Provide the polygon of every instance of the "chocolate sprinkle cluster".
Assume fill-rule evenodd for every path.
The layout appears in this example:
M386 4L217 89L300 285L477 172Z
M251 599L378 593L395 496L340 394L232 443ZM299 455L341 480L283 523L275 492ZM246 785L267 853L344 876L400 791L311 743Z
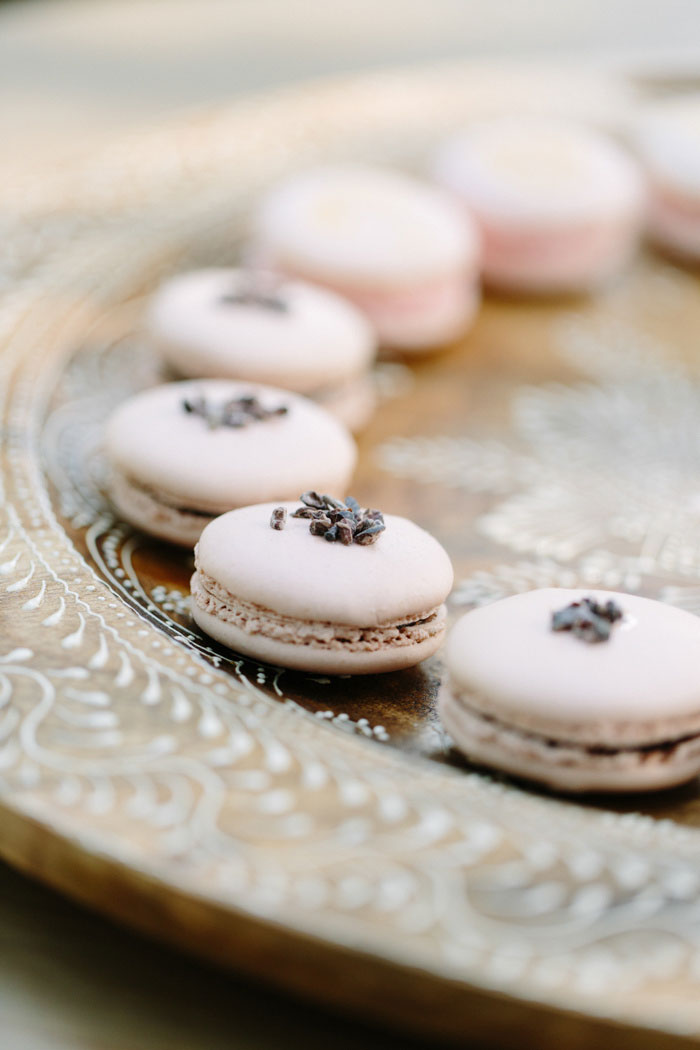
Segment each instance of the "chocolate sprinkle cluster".
M244 427L255 421L265 421L272 418L286 415L288 411L288 406L282 405L269 409L262 405L258 398L252 395L247 395L236 398L232 398L220 403L209 402L204 396L183 399L182 406L185 412L202 417L206 422L210 429L215 429L221 426L236 428Z
M289 309L288 303L280 297L273 294L247 289L238 292L224 294L219 301L224 305L238 305L253 306L280 313L286 313Z
M274 530L280 531L285 528L287 517L287 512L285 508L281 507L277 507L272 512L270 522L270 527Z
M279 280L275 279L273 275L262 275L252 272L248 272L238 286L220 297L219 302L223 305L236 305L257 307L274 312L286 314L289 310L289 303L278 293Z
M552 614L551 629L555 631L571 631L575 636L588 643L598 643L609 639L613 625L623 617L623 612L611 599L603 605L592 598L586 598L579 602L575 602Z
M320 495L314 491L303 493L300 498L303 505L294 511L291 516L295 518L305 518L310 520L309 529L312 535L323 537L327 542L339 542L346 546L355 543L362 545L369 545L375 542L386 527L382 512L374 509L363 509L356 500L349 496L344 502L326 494ZM286 519L286 511L282 507L273 509L270 525L274 529L283 529Z

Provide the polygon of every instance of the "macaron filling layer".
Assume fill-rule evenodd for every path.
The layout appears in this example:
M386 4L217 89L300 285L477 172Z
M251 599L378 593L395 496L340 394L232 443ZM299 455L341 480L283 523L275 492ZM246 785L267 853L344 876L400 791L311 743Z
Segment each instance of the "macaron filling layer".
M482 723L484 728L490 727L499 734L506 733L522 741L530 740L549 749L559 749L582 754L605 757L620 754L646 756L653 754L668 755L677 747L691 741L697 741L700 746L700 727L695 731L686 730L677 737L659 739L642 743L632 743L622 742L617 745L607 745L600 743L586 742L569 737L540 732L502 721L492 714L488 714L468 702L463 695L456 695L453 690L444 690L443 704L449 704L472 723Z
M700 710L693 716L684 715L677 718L659 716L657 720L623 721L599 719L592 722L543 718L541 714L528 716L521 710L506 710L496 713L494 704L471 689L460 686L453 678L445 692L450 694L450 701L469 710L472 714L488 723L507 727L515 733L595 753L600 752L648 750L670 741L700 737ZM606 740L617 741L614 745L605 745Z
M447 342L458 337L475 317L481 299L476 262L437 277L387 287L362 283L345 282L339 278L331 279L325 274L313 274L288 261L271 259L266 261L268 268L288 277L311 281L345 298L369 318L382 344L408 350L425 348L426 343Z
M306 621L277 613L272 610L234 596L212 578L198 569L192 578L191 587L194 602L200 610L251 635L261 635L280 643L317 648L353 652L376 652L382 649L416 645L443 634L446 622L446 610L444 604L413 617L409 620L364 627L317 621Z
M615 270L630 256L636 244L638 220L636 216L569 229L538 231L483 225L484 273L487 281L530 288L545 284L548 290L564 289L570 285L604 280L610 271Z
M673 787L694 777L700 767L700 734L686 735L648 745L613 748L600 745L590 746L520 730L470 708L443 687L440 699L440 715L445 728L471 760L531 780L535 780L555 788L573 792L646 791Z
M405 349L420 348L427 342L445 342L458 337L475 316L480 302L480 296L474 272L460 272L441 279L393 291L343 289L344 293L372 320L383 343L390 346L394 344Z
M172 504L161 498L161 494L142 486L119 472L113 471L109 487L109 497L114 507L124 518L140 528L167 541L186 546L194 546L204 527L212 521L217 512L202 509L181 507Z
M117 503L126 495L130 497L136 494L148 500L155 506L169 508L181 514L197 516L201 518L210 519L226 510L231 509L230 505L215 507L211 505L203 506L183 505L181 499L177 496L144 484L134 478L115 470L110 485L111 494Z

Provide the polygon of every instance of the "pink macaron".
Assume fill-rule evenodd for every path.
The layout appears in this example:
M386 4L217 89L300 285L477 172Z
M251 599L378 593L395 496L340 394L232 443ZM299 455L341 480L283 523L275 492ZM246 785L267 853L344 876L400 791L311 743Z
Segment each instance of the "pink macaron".
M202 380L167 384L146 390L123 402L109 418L106 435L106 451L110 463L109 496L119 515L154 536L192 547L206 524L216 516L230 509L270 499L289 499L302 488L312 485L345 493L355 466L356 450L352 437L342 424L317 404L290 392L266 386L222 380Z
M335 674L366 674L398 670L414 665L432 655L443 641L446 624L445 599L452 585L453 569L445 551L432 536L407 519L360 508L354 500L343 501L309 491L300 502L270 503L235 510L218 518L205 528L195 550L196 571L192 579L192 616L204 632L235 651L256 659L297 670Z
M474 761L567 791L646 791L669 787L694 778L700 771L700 619L686 611L653 600L624 593L551 588L516 595L467 613L451 630L446 651L447 679L438 700L441 717L456 746Z
M700 261L700 94L690 94L661 101L643 110L634 123L633 142L647 178L649 195L649 233L654 241L672 254L692 262Z
M554 118L522 117L496 119L477 123L444 144L436 158L435 173L438 183L452 192L478 224L482 235L484 280L493 287L520 293L546 294L587 291L603 284L626 266L638 245L644 214L643 180L634 161L612 140L591 129Z
M478 306L478 237L473 222L442 192L400 172L358 164L315 168L292 177L269 192L259 211L255 227L255 247L261 262L287 274L320 283L350 299L371 319L383 346L405 352L430 350L458 338L471 324Z
M309 396L341 418L352 429L359 429L369 420L375 405L375 392L370 370L376 354L376 337L366 317L352 304L332 292L306 282L286 280L272 274L251 269L218 268L185 272L165 282L151 299L147 321L150 334L166 362L179 376L197 378L228 378L273 385Z

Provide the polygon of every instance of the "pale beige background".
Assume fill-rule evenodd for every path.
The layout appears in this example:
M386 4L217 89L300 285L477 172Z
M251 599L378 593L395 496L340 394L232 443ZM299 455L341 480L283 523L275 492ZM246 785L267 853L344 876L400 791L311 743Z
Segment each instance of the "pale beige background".
M477 55L558 56L569 54L605 61L622 57L693 66L700 51L700 2L696 0L53 0L28 0L4 5L0 2L0 166L36 164L92 147L121 128L148 123L184 107L226 100L237 92L259 90L301 79L335 72Z
M486 55L548 56L570 54L607 62L620 59L700 71L700 0L332 0L35 0L0 5L0 197L3 173L34 172L90 154L121 131L152 124L184 108L226 101L238 92L259 90L307 77L384 65ZM4 1050L270 1050L284 1046L341 1050L362 1044L368 1050L410 1048L410 1042L341 1022L145 942L75 908L0 866L0 1047Z

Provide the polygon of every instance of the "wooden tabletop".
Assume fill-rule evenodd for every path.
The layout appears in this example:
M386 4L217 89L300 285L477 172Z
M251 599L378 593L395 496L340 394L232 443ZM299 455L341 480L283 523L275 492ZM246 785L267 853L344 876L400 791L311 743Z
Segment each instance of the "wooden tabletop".
M493 0L487 5L459 0L352 0L235 0L130 0L61 0L51 3L36 1L0 5L0 136L7 147L0 154L0 177L39 172L44 166L76 161L122 131L155 122L183 108L221 102L239 93L338 70L487 54L527 55L571 51L602 56L621 50L652 51L657 60L683 61L688 41L700 38L700 8L679 0L571 0L564 5L555 0ZM0 1044L4 1050L213 1050L220 1048L325 1047L409 1048L410 1040L364 1027L218 971L124 931L72 905L0 865Z

